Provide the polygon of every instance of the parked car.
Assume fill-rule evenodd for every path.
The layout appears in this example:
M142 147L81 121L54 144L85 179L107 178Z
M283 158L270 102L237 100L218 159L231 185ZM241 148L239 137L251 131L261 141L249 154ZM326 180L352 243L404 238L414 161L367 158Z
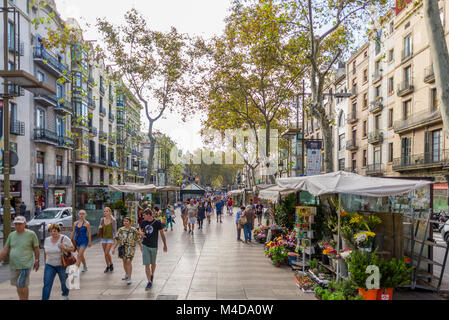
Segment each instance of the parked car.
M441 232L443 238L445 242L447 242L449 246L449 219L445 224Z
M72 212L72 208L67 208L49 208L42 211L29 222L28 222L27 226L31 228L33 227L42 226L42 224L46 224L46 229L47 231L50 224L58 224L62 227L64 231L72 230L73 223ZM40 232L42 232L42 228L39 228Z
M3 216L4 210L2 206L0 209L0 220L3 224ZM15 215L15 210L12 206L11 208L11 217L14 217Z

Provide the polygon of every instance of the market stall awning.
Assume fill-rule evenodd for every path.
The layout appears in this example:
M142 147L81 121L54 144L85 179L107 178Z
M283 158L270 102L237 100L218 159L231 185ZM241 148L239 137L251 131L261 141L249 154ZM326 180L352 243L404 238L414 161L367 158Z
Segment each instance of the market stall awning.
M255 189L255 191L260 192L262 190L268 189L272 187L276 186L276 184L259 184L254 187Z
M289 189L277 186L273 186L273 187L259 191L259 198L265 200L271 201L275 203L279 202L280 198L285 197L293 193L296 193L297 191L293 189Z
M141 185L129 184L127 185L110 185L109 188L110 191L120 192L127 193L157 193L162 192L179 191L180 189L179 187L171 186L164 186L158 187L152 184L148 185Z
M233 190L228 193L232 196L243 194L245 193L245 189L242 189L238 190Z
M191 184L182 189L181 190L181 194L205 194L206 192L207 191L196 184L194 183Z
M348 194L364 196L379 197L398 195L406 193L433 183L434 182L419 180L412 180L385 178L381 178L369 177L347 172L341 171L322 175L302 177L282 178L276 180L278 186L283 188L292 189L299 191L307 191L313 195L318 196L328 194Z

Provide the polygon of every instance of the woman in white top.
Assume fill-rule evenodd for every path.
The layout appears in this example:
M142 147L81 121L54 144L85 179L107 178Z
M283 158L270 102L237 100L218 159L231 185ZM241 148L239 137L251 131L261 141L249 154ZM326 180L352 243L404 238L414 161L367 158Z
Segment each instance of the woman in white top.
M62 228L57 224L51 224L49 230L51 236L45 239L44 246L44 259L45 263L44 276L44 285L42 293L42 300L49 300L55 276L58 274L61 283L62 293L62 300L68 300L69 290L66 285L66 281L67 277L66 272L66 268L62 267L61 257L64 251L69 252L74 252L74 247L69 237L60 234Z

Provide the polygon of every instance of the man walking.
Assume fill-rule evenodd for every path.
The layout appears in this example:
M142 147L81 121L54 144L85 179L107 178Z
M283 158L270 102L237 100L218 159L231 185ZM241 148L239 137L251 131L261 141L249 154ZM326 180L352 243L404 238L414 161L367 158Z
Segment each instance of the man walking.
M222 212L224 205L224 201L220 198L222 197L218 197L216 202L215 203L217 218L217 222L218 224L218 219L220 219L220 223L222 223Z
M25 216L26 211L26 207L25 202L22 201L22 202L19 208L20 210L20 216Z
M188 222L189 234L195 235L194 234L194 229L198 215L198 205L194 203L194 200L192 199L191 198L190 203L186 208L188 217Z
M187 231L188 218L187 211L187 207L189 203L187 200L181 208L181 217L183 221L184 229L184 231ZM194 199L190 200L193 201L193 200Z
M153 218L151 210L148 209L144 211L144 219L140 226L139 232L143 239L142 244L142 251L143 265L145 266L145 270L148 282L145 291L149 290L152 286L154 278L154 274L156 269L156 261L158 246L158 233L160 233L164 246L162 251L167 252L167 247L165 235L163 229L161 222Z
M15 231L9 235L4 248L0 253L0 261L2 261L9 253L11 277L11 285L16 286L18 295L20 300L28 300L29 296L29 279L32 266L37 273L39 266L39 255L40 257L39 243L36 234L32 231L26 229L26 220L24 216L19 216L14 219L14 225Z

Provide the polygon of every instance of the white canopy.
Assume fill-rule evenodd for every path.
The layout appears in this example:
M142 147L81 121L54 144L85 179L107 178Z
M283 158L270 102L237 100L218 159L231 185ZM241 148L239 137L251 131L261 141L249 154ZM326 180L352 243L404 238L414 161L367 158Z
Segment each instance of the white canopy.
M177 191L181 189L178 187L173 187L169 186L163 187L158 187L152 184L148 185L147 185L126 184L128 185L110 185L109 188L110 191L120 192L127 193L156 193L160 192Z
M245 189L242 189L238 190L233 190L228 193L233 196L236 195L244 194L245 193Z
M282 188L307 191L313 195L318 196L326 194L348 194L364 196L379 197L398 195L406 193L433 183L434 182L419 180L412 180L385 178L379 178L363 176L354 173L344 172L341 171L322 175L302 177L284 178L277 179L277 185Z
M293 189L288 189L277 186L274 186L267 189L261 190L259 193L259 198L264 200L268 200L274 202L274 203L278 203L281 197L285 197L289 195L290 194L295 193L298 191Z

